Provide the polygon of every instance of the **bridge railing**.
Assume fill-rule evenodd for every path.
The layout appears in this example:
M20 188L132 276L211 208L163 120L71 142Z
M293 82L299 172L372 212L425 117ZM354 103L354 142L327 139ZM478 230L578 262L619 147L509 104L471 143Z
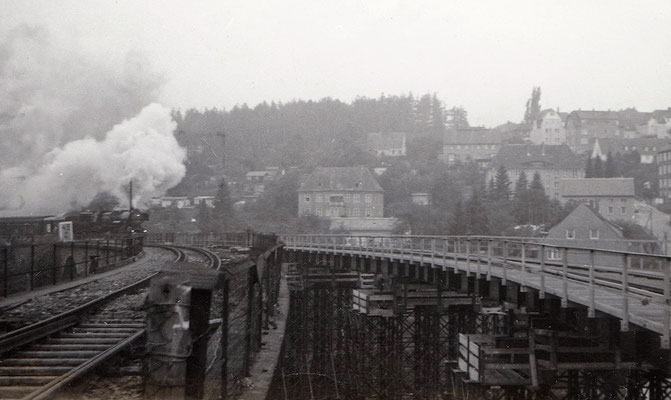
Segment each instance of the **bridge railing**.
M621 319L623 331L628 329L630 322L643 325L662 334L662 345L668 349L671 308L670 280L671 276L671 256L622 249L635 249L646 250L642 241L619 241L579 242L569 239L552 243L546 238L527 238L472 236L366 236L344 235L304 235L281 235L282 242L290 249L329 252L336 254L375 256L397 260L438 265L451 265L469 274L490 279L494 274L506 284L509 279L523 286L535 286L543 296L547 293L557 295L565 306L579 295L588 308L588 315L594 317L597 308ZM587 290L583 293L575 292L577 282ZM604 299L604 291L611 296ZM644 320L637 317L644 314Z

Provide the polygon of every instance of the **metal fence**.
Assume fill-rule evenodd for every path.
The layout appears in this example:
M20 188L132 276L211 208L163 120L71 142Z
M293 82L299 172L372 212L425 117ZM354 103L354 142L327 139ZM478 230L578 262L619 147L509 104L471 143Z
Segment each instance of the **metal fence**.
M126 263L142 251L144 238L140 236L97 240L45 243L15 244L0 247L0 291L4 297L20 292L31 291L37 288L66 281L72 281L79 278L106 271Z
M261 349L264 331L269 330L279 291L280 275L280 258L278 254L282 249L274 246L256 248L258 256L244 261L225 264L221 267L226 273L226 279L221 289L215 291L210 312L211 321L219 320L220 324L208 338L207 349L207 356L203 398L209 399L232 398L241 393L251 382L248 377L257 355Z
M276 244L277 236L269 234L263 234L250 230L245 231L217 233L150 233L146 234L146 239L147 243L174 243L182 245L189 245L201 247L228 246L255 248L268 248Z

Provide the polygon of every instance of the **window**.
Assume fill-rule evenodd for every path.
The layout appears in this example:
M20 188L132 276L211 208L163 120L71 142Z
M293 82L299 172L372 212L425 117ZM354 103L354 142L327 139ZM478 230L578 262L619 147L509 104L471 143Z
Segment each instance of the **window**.
M332 203L341 203L344 201L344 197L342 196L330 196L329 201Z
M621 214L626 214L626 207L621 207Z
M358 194L354 194L353 197L353 202L356 203L360 202L360 195Z
M331 209L327 208L325 210L325 216L330 216L330 210Z
M366 208L365 213L366 217L370 217L371 215L371 210L370 208Z
M359 210L358 208L354 208L353 211L353 216L358 217L359 215Z
M597 229L590 229L590 239L599 239L599 230Z
M317 208L316 211L316 215L318 216L322 216L322 210L321 208Z
M365 197L365 202L367 203L371 203L372 201L372 195L370 194L366 194Z
M569 239L575 239L575 229L570 229L572 230L567 229L566 232L566 238Z
M554 186L555 188L559 188L559 182L555 181L557 182L554 182Z
M305 200L306 202L310 202L311 200L311 196L309 195L305 195Z
M322 202L322 196L321 194L317 194L316 197L316 202Z
M557 249L551 248L553 249L549 249L548 254L548 259L551 260L559 260L561 259L561 255L559 250Z
M346 202L350 202L351 200L351 195L349 194L345 194L344 197L344 201Z
M608 212L609 214L613 214L614 210L612 206L609 206L608 208Z

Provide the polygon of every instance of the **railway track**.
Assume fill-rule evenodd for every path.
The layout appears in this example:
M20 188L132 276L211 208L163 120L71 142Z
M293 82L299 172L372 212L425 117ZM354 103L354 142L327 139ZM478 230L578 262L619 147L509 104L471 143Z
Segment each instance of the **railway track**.
M116 308L107 315L94 314L94 310L98 310L120 298L136 291L148 283L155 273L148 277L70 311L11 332L0 337L0 399L46 399L51 397L72 381L83 376L145 335L144 310L134 310L127 304ZM185 246L152 245L170 251L175 254L174 261L186 261L188 257L187 252L197 252L207 259L210 266L218 269L221 264L219 257L208 250Z

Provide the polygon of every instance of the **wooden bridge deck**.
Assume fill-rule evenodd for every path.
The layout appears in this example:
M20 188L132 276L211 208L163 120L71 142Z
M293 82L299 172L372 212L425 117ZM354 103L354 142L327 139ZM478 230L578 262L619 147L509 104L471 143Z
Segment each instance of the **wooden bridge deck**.
M562 299L565 306L569 302L580 304L588 308L592 317L595 311L606 313L622 320L622 329L627 331L629 322L662 335L661 347L669 348L670 308L668 302L658 292L668 293L668 275L660 272L647 272L648 277L637 277L626 284L614 282L612 273L592 272L592 278L586 272L581 275L572 272L564 273L561 268L554 265L546 265L541 268L538 264L528 263L523 267L519 261L505 261L499 257L490 259L491 265L486 260L481 262L478 270L476 256L472 255L469 263L464 253L445 253L430 255L404 254L384 249L375 250L365 249L341 249L325 246L289 244L285 249L298 251L326 253L349 256L372 257L408 263L419 263L444 270L451 269L484 278L489 276L516 283L524 287L536 289L541 293L551 294ZM644 290L632 290L629 284L642 284L646 280L653 291L648 293Z

